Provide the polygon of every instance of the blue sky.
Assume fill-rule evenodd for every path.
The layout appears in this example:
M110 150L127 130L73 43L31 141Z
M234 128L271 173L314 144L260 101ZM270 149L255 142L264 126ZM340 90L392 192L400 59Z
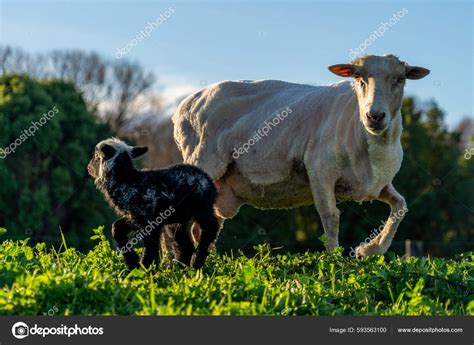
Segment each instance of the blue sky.
M117 48L122 48L152 21L171 7L175 12L145 39L132 48L127 57L137 61L156 74L160 86L171 97L185 93L206 84L227 79L274 79L313 84L328 84L341 79L327 71L327 66L350 61L350 48L356 48L368 38L373 31L399 11L405 9L406 14L386 31L384 35L369 45L365 52L371 54L395 53L404 61L431 69L431 73L427 78L417 81L408 81L405 94L415 95L422 101L436 100L448 115L447 120L452 126L464 116L474 117L473 94L473 56L474 16L473 3L469 1L401 2L392 1L350 2L264 1L240 2L209 1L205 2L119 1L46 1L0 0L0 42L20 47L31 52L43 52L53 49L77 48L97 51L114 59Z

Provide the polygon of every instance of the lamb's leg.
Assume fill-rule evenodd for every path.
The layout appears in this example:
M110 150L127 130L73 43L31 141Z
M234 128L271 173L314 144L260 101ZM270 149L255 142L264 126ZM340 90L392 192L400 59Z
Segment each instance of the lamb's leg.
M166 252L167 258L174 259L176 255L177 245L175 238L176 229L181 225L177 224L169 224L163 226L162 231L160 235L160 246L163 259Z
M325 244L327 252L331 252L339 246L338 237L340 212L336 205L336 201L334 188L334 184L330 179L325 180L320 177L310 177L310 183L316 209L319 213L327 240Z
M139 259L138 255L132 247L127 247L128 239L127 235L132 231L136 230L136 227L125 218L121 218L112 224L112 236L117 243L118 244L118 248L123 255L126 263L129 269L132 270L139 266Z
M390 205L391 209L390 215L381 232L368 243L364 243L357 247L355 251L356 253L356 257L361 257L374 254L384 254L390 246L395 235L396 231L406 212L408 212L407 205L402 195L399 194L395 189L392 184L385 186L377 199Z
M141 261L142 265L146 268L149 268L153 261L157 266L160 262L161 256L160 237L162 229L162 226L158 226L153 229L149 235L145 236L143 240L144 246Z
M197 215L195 219L202 229L199 244L192 257L191 262L192 267L197 269L201 268L204 264L207 257L209 253L209 248L217 239L220 227L217 218L214 214L212 206L204 213L204 212Z
M190 230L192 242L196 245L199 243L201 234L201 229L198 223L197 222L193 222L191 228L191 232ZM222 228L223 228L226 218L221 217L217 215L217 218L219 226L219 233ZM214 242L209 246L209 250L215 254L217 254L217 250L216 243Z
M191 227L191 230L192 238L195 243L199 243L200 238L201 234L201 230L199 226L200 225L195 222L194 222Z
M178 254L176 258L178 261L188 266L190 265L192 256L195 249L193 242L190 235L190 223L186 222L178 225L174 236L177 246Z

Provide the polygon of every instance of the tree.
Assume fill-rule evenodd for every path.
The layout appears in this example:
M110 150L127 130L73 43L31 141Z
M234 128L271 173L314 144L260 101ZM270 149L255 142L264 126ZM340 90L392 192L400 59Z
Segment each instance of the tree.
M7 46L0 46L0 74L8 73L25 74L41 79L61 79L75 84L82 93L89 111L102 116L105 120L115 131L119 132L124 129L130 116L143 106L143 101L140 97L153 85L155 79L152 73L146 72L140 64L125 60L113 60L107 59L94 52L89 53L78 50L58 50L45 54L31 55L20 49ZM153 101L153 106L157 112L161 106L160 102Z
M91 180L86 178L86 167L96 143L112 134L108 126L99 122L88 110L80 94L72 84L61 81L37 81L24 76L7 75L0 77L0 185L0 225L8 229L9 237L16 238L31 237L49 242L57 242L60 225L68 235L68 239L81 246L87 245L90 229L102 224L110 224L114 218L113 213L96 190Z

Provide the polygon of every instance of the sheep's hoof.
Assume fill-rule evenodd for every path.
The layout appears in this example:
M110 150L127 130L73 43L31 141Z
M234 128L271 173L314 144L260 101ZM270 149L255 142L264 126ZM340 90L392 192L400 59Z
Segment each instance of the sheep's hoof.
M378 245L374 245L370 243L366 244L363 244L359 246L355 249L355 256L358 260L371 255L381 255L385 254L386 250L382 247Z
M365 247L366 247L365 245L361 245L357 247L356 246L355 253L355 258L358 260L362 259L362 258L367 256L368 254Z
M126 264L130 271L131 271L134 269L139 267L139 257L135 251L133 250L130 251L125 253L124 252L123 256Z

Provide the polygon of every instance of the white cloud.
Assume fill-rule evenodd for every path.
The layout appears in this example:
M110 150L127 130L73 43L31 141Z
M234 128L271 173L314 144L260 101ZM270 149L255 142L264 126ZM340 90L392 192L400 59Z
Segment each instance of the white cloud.
M157 82L158 88L156 92L159 94L162 100L163 110L163 114L167 116L171 116L174 112L178 106L181 100L201 88L198 83L195 82L182 77L177 77L166 76L158 78Z
M128 127L133 127L144 122L151 122L155 123L160 122L167 118L171 117L176 110L179 104L184 98L203 87L207 85L207 81L196 81L182 76L170 75L160 75L152 89L139 96L131 106L129 117ZM102 101L99 107L99 113L102 114L108 110L113 109L114 104L110 101Z

